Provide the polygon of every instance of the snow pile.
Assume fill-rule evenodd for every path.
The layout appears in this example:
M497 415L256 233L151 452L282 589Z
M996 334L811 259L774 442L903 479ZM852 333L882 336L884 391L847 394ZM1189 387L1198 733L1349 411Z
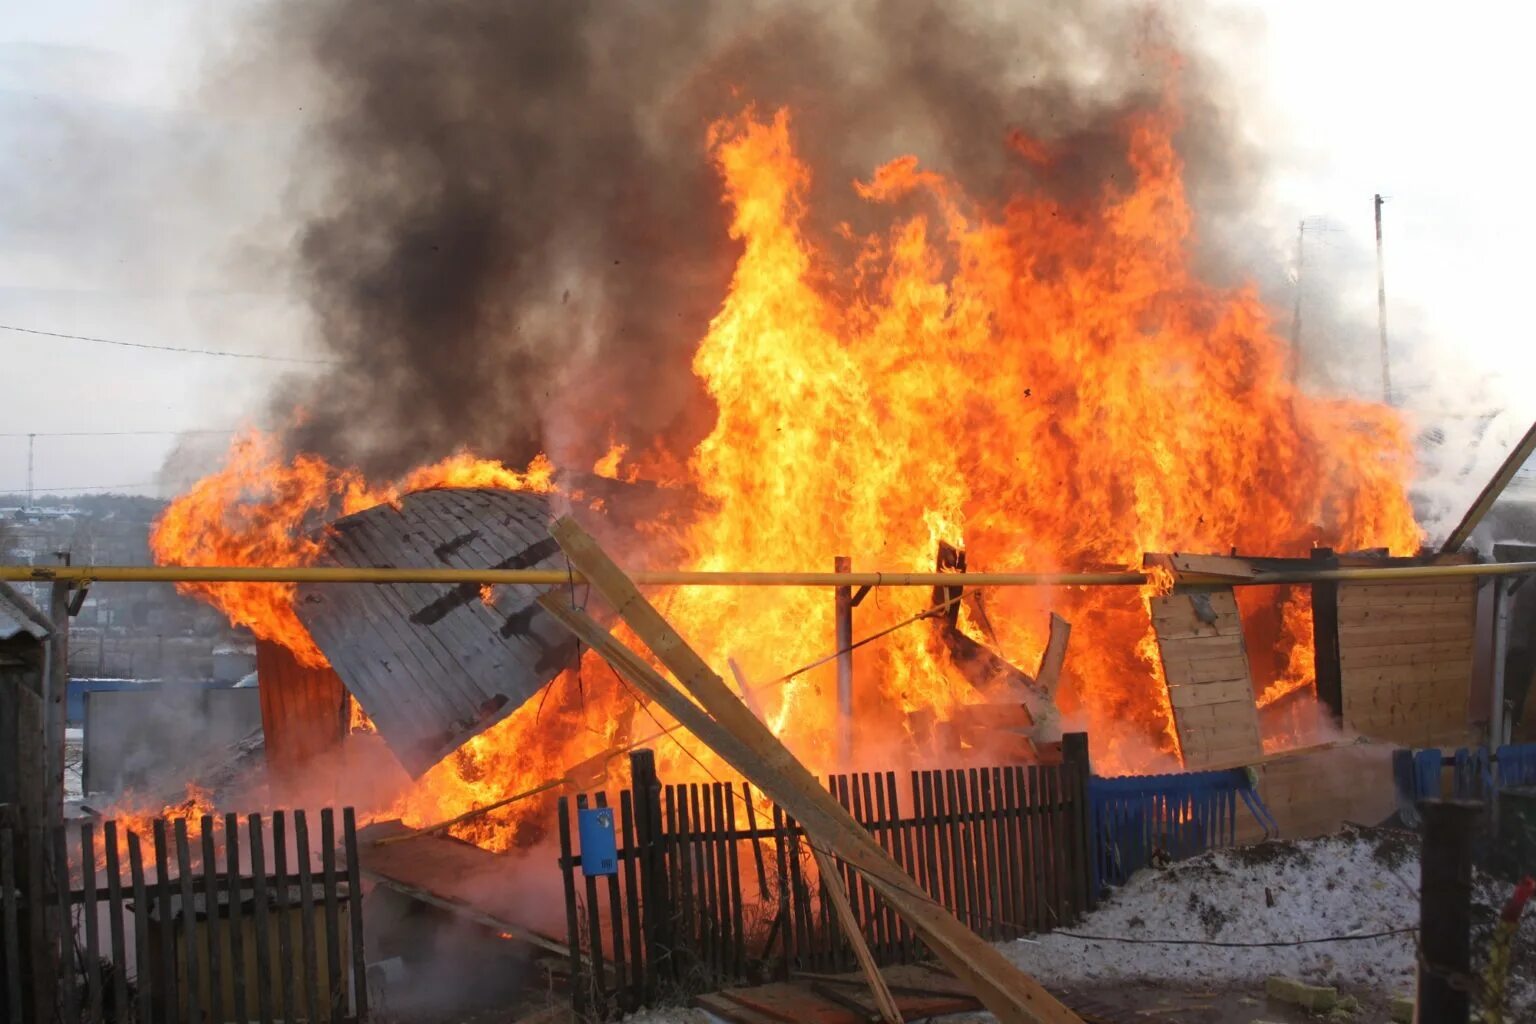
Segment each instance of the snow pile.
M1415 936L1412 932L1362 940L1246 948L1216 945L1182 945L1107 940L1171 939L1223 943L1293 942L1301 940L1385 932L1418 924L1418 838L1410 834L1368 829L1314 840L1275 842L1207 853L1164 869L1142 871L1068 932L1105 939L1075 938L1059 932L1002 946L1011 960L1049 984L1132 982L1251 985L1274 973L1339 987L1341 991L1389 996L1413 990L1415 967ZM1494 913L1510 886L1479 886L1473 919ZM1521 931L1521 945L1536 942L1536 915L1528 914ZM1513 982L1518 1006L1531 998L1529 978Z

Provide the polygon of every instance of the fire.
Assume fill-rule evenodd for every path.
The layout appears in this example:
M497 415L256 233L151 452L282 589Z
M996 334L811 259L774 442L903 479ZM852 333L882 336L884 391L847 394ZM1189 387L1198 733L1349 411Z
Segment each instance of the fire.
M929 570L940 539L966 549L972 570L1071 570L1139 566L1143 551L1244 551L1303 556L1314 543L1413 551L1420 540L1404 487L1411 470L1409 436L1397 412L1378 404L1302 393L1288 376L1288 351L1253 287L1220 287L1197 276L1191 254L1194 225L1174 144L1179 112L1168 100L1123 122L1127 169L1089 198L1069 203L1026 185L1001 204L981 201L910 156L894 160L850 187L889 227L869 235L821 225L807 202L813 170L796 154L790 114L749 111L711 126L707 136L740 252L731 285L691 364L718 410L713 430L690 453L659 444L636 463L614 442L592 468L598 476L692 485L705 508L677 537L691 570L830 569L836 555L850 555L855 569ZM384 485L306 455L283 463L270 440L254 435L237 443L228 466L175 501L154 533L156 558L186 564L299 565L317 558L324 519L429 486L553 487L553 467L542 458L523 473L463 453ZM960 627L1028 670L1039 661L1052 609L1074 624L1060 701L1072 724L1089 729L1099 766L1142 767L1176 750L1145 605L1146 593L1130 588L1004 588L986 595L985 629L974 605L962 608ZM393 809L421 825L560 777L578 762L621 750L644 720L608 671L591 660L430 771ZM833 598L823 590L682 588L664 596L667 614L715 666L734 659L749 679L768 679L826 655L833 641ZM911 745L907 715L981 700L921 623L857 652L856 757L884 766ZM823 770L835 727L830 665L763 692L767 721L794 748ZM321 656L292 613L292 587L189 585L240 623L315 664ZM1287 666L1264 700L1311 684L1309 608L1294 595L1280 607ZM537 796L460 832L496 848L525 841L539 819ZM858 635L921 612L928 591L879 589L856 609ZM1058 145L1019 136L1011 141L1023 183L1058 155ZM676 742L659 742L658 755L671 778L696 777L699 768ZM613 426L588 424L594 438Z
M252 431L235 438L224 466L172 502L151 531L150 548L157 562L210 566L303 566L313 564L323 552L323 528L328 519L397 500L403 493L435 487L491 487L547 493L553 490L554 465L541 454L522 472L462 451L433 464L417 468L398 481L374 484L354 470L334 468L321 458L302 454L285 463L273 437ZM234 625L247 627L259 637L287 646L302 664L316 668L327 662L295 615L292 604L296 589L293 584L187 583L177 587L218 607Z

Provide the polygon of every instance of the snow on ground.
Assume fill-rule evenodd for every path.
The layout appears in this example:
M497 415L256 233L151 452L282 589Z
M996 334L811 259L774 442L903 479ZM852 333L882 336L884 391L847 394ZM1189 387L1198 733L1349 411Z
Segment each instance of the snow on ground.
M1001 946L1015 963L1049 983L1070 984L1151 981L1175 985L1252 985L1275 973L1338 986L1342 992L1388 997L1413 990L1415 957L1414 933L1351 941L1252 948L1107 941L1111 939L1170 939L1236 943L1273 942L1382 932L1417 925L1419 868L1416 836L1370 829L1313 840L1278 842L1210 852L1164 869L1142 871L1067 932L1106 937L1102 940L1075 938L1059 932ZM1485 887L1478 897L1485 909L1473 916L1486 922L1512 886ZM1536 949L1536 915L1528 912L1521 931L1521 946ZM1535 994L1527 976L1516 998L1529 1007Z

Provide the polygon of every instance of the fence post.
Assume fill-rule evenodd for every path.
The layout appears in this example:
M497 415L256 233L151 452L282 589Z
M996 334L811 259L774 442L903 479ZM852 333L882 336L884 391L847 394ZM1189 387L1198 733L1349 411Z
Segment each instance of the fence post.
M1473 834L1483 805L1472 801L1427 799L1418 804L1424 827L1421 867L1420 961L1418 971L1417 1020L1448 1024L1467 1024L1470 1007L1470 917Z
M643 995L644 1005L651 1005L658 995L661 965L669 960L673 946L669 928L671 909L664 841L661 802L662 787L656 773L654 752L645 748L630 753L631 782L640 872L642 922L640 939L644 964Z
M1072 808L1069 820L1070 836L1072 887L1072 906L1075 914L1082 914L1094 906L1097 895L1092 884L1091 815L1089 791L1090 764L1087 733L1065 733L1062 738L1062 751L1063 763L1069 782Z

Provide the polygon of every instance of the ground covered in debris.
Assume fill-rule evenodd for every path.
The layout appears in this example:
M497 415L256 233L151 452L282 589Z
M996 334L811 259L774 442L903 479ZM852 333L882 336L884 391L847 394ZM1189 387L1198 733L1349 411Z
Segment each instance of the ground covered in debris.
M1382 1019L1390 998L1413 991L1416 937L1410 930L1418 920L1418 838L1412 834L1369 828L1315 840L1281 841L1207 853L1160 870L1143 870L1073 928L1006 945L1003 950L1021 967L1054 984L1113 987L1147 982L1177 988L1249 989L1261 996L1266 977L1281 975L1334 987L1361 1002L1363 1019ZM1517 940L1512 992L1519 1021L1536 1012L1536 914L1527 913ZM1485 957L1494 922L1513 886L1479 876L1474 899L1474 957Z

